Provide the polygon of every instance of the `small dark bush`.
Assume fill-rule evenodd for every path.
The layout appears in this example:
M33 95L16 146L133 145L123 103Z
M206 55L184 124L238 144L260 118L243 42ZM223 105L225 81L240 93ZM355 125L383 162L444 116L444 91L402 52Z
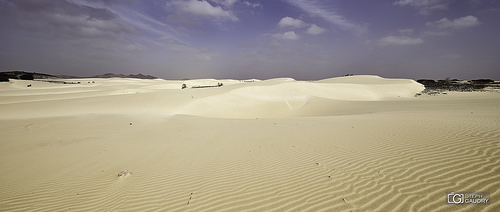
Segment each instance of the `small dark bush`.
M34 80L33 74L26 73L26 74L21 75L20 78L22 80Z
M446 85L452 83L448 80L439 80L438 79L437 84L442 85Z
M0 82L9 82L9 78L6 74L0 73Z
M416 81L419 83L425 85L432 85L436 84L436 81L435 80L427 79L420 79Z
M487 79L476 79L478 80L473 80L470 82L477 84L487 84L495 82L493 81L495 80Z

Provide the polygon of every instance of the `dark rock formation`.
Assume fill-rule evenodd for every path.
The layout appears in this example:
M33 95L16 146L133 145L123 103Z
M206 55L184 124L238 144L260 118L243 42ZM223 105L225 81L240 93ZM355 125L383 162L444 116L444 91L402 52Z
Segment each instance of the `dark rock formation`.
M421 93L432 95L440 94L449 91L468 92L477 91L481 91L485 88L489 86L494 87L498 87L497 83L490 79L482 79L467 81L465 82L457 80L438 80L438 81L427 79L420 79L416 81L422 84L425 86L425 90Z

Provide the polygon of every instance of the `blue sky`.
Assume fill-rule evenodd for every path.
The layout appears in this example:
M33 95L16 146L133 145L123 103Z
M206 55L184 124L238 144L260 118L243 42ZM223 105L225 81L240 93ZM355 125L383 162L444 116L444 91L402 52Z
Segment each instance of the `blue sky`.
M455 78L464 79L487 78L500 79L500 2L495 0L284 0L157 0L144 1L124 0L66 0L17 1L0 0L0 71L17 70L81 76L88 76L105 73L144 73L168 79L199 78L234 78L238 79L288 77L305 80L319 79L340 76L348 73L361 74L373 74L385 77L420 78Z

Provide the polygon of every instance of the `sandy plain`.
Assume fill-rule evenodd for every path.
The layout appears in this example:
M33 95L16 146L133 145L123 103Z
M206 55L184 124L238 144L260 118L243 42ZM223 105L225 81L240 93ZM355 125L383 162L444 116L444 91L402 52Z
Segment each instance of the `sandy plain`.
M406 79L387 79L375 76L351 76L314 81L298 81L288 78L265 80L199 80L181 81L126 79L70 79L65 81L81 84L61 84L37 81L12 80L0 84L0 211L500 211L500 93L494 91L461 93L456 92L435 96L414 96L425 88L421 84ZM490 204L446 204L448 192L490 192ZM181 89L182 82L189 86L212 85L222 82L222 87ZM130 173L117 176L124 169Z

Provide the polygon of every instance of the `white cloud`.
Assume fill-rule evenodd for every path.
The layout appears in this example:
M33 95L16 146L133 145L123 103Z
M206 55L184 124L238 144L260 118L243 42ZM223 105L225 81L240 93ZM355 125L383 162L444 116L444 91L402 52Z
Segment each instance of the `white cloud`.
M238 3L248 7L255 8L259 7L262 5L259 3L254 3L249 1L243 0L245 1L237 0L209 0L207 1L212 2L216 4L224 6L225 8L229 8L233 6L234 4Z
M233 4L237 2L237 0L211 0L211 1L216 3L219 4L223 5L227 7L231 7Z
M280 34L282 33L273 34L272 37L279 39L288 40L297 40L301 37L298 35L293 31L289 31L284 33Z
M234 14L230 11L225 10L219 6L213 6L208 2L204 0L200 1L196 0L190 0L186 1L176 0L177 1L167 2L166 4L167 8L173 7L173 8L185 13L188 13L194 15L214 18L220 20L227 20L235 22L239 20Z
M328 1L306 0L286 0L291 4L313 15L321 17L323 19L344 29L353 30L357 32L364 32L365 28L358 25L349 21L339 14L334 11L329 7L322 5Z
M423 40L419 38L413 38L406 36L386 36L388 37L381 38L378 42L378 44L382 46L393 45L415 45L423 43Z
M405 6L412 6L419 7L426 6L430 6L443 4L447 1L445 0L399 0L393 3L396 5Z
M254 3L247 1L243 1L244 4L249 7L256 8L261 6L261 4L259 3Z
M288 16L283 18L279 21L278 25L280 28L284 28L288 27L293 28L297 28L308 27L306 31L309 34L314 35L318 35L323 33L327 30L323 28L318 26L315 24L310 24L306 23L299 19L296 19Z
M303 21L299 19L295 19L287 16L283 18L279 21L278 26L282 28L289 27L296 28L300 28L306 26L306 25Z
M318 35L323 33L326 32L326 29L320 27L315 24L313 24L307 29L307 33L313 35Z
M11 27L19 29L34 36L42 38L63 38L73 40L88 38L98 39L103 38L107 38L118 39L123 37L123 35L133 35L135 31L134 26L124 20L119 15L107 9L90 5L82 7L79 3L65 2L56 3L52 1L32 2L21 2L13 1L16 3L10 3L10 5L16 8L14 13L6 13L4 10L0 11L1 17L0 25L10 28ZM33 9L38 7L43 9Z
M450 0L399 0L395 2L394 1L394 5L405 6L410 6L414 7L418 9L420 14L424 15L428 15L431 11L436 10L440 10L447 9L450 2Z
M449 32L441 31L427 31L423 33L424 35L433 36L446 36L451 34Z
M443 29L447 28L454 29L458 29L472 27L479 25L480 25L479 19L477 17L468 15L470 16L461 17L450 21L449 19L445 18L443 18L437 21L432 23L430 22L425 25L430 26L431 26Z
M397 31L400 32L402 34L408 34L406 35L411 34L415 31L412 29L401 29Z

